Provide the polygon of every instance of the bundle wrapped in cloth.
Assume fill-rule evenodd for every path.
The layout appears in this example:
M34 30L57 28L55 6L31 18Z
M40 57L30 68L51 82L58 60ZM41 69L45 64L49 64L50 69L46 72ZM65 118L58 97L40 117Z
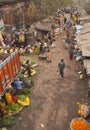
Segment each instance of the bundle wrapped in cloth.
M82 104L78 103L79 106L78 115L84 118L87 118L88 117L90 113L89 106L85 105L87 104Z

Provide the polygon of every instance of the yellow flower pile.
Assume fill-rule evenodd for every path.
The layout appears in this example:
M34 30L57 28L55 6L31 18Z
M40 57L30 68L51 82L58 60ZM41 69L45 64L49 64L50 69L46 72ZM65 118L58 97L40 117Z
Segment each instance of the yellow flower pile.
M13 102L12 97L10 93L6 92L5 97L6 100L8 104L11 104Z

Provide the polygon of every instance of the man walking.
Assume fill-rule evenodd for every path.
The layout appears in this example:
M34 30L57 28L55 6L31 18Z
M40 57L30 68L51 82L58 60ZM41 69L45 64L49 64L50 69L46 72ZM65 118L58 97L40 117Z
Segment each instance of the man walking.
M64 75L64 71L65 65L64 59L60 59L62 60L58 63L58 67L60 70L60 74L63 79Z

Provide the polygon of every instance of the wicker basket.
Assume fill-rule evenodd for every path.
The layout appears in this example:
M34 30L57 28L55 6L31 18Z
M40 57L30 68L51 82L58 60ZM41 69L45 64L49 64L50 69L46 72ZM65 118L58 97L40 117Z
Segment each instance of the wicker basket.
M72 124L76 121L82 121L89 125L90 125L84 118L80 117L81 118L76 118L72 119L70 126L71 130L75 130L72 128ZM83 129L82 128L82 130L83 130Z

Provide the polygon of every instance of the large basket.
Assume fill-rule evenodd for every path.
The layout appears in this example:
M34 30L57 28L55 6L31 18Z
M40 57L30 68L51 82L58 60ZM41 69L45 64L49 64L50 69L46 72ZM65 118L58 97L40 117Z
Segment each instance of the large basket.
M81 118L76 118L72 119L70 126L71 130L75 130L72 128L72 124L76 121L82 121L87 124L90 125L84 118L80 117ZM82 130L83 130L83 129L82 128Z

